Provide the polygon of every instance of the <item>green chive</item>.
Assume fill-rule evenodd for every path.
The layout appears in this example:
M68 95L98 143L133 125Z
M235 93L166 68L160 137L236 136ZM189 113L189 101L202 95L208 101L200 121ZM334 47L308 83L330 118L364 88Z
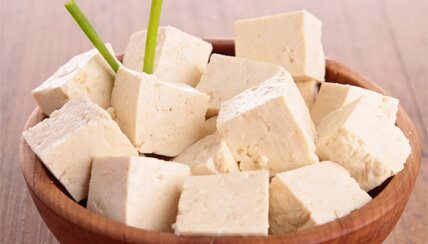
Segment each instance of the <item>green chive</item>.
M162 5L162 0L152 0L150 13L150 17L147 32L145 52L143 72L148 74L152 74L153 72L154 63L157 39L160 16Z
M74 0L70 0L65 4L65 8L66 8L83 31L104 58L115 72L117 72L119 65L118 61L114 58L105 45L101 38L97 33L77 4Z

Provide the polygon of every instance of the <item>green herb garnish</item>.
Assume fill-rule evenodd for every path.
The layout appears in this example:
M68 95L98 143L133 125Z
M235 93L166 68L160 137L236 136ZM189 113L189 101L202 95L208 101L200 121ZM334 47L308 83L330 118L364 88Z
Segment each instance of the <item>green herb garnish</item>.
M162 5L162 0L152 0L150 13L150 17L147 32L145 51L144 63L143 72L150 74L154 73L153 72L154 63L157 39L160 16Z
M77 4L74 0L69 0L65 5L65 7L92 43L98 50L114 71L117 72L119 65L118 61L114 58L105 45L101 38L97 33Z

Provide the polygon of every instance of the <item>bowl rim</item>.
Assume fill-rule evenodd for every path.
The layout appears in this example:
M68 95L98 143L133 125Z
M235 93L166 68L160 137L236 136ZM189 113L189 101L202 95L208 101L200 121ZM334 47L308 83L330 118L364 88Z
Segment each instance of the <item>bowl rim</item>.
M403 209L409 197L419 170L421 158L420 140L416 130L408 115L400 105L397 115L397 124L409 140L412 151L407 160L403 170L392 178L383 190L371 201L362 207L341 218L328 223L295 232L291 232L278 235L260 236L178 236L173 233L159 232L132 227L94 213L83 207L71 199L57 187L49 177L47 170L21 136L20 147L20 156L21 168L28 188L32 196L49 209L62 217L63 219L99 235L107 237L114 240L131 242L160 241L173 242L180 241L194 241L211 242L219 240L226 242L247 241L257 242L262 241L312 241L323 242L335 240L342 236L361 229L374 222L379 218L396 208L401 204ZM357 85L387 95L385 91L376 84L360 74L333 60L326 58L326 65L327 73L332 72L336 75L342 75L347 80L339 80L338 83ZM227 48L233 48L234 44L233 39L209 39L214 46L214 52ZM41 110L37 108L32 112L24 127L25 131L43 118Z

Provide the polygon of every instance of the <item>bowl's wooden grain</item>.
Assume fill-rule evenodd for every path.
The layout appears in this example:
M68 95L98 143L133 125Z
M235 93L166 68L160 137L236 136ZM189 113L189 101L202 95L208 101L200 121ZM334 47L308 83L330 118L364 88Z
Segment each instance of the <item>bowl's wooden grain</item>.
M297 232L265 237L193 237L177 236L170 233L162 233L133 228L91 212L72 200L62 191L60 186L35 155L27 143L21 139L20 148L21 167L31 196L40 214L50 230L61 243L121 243L130 242L149 243L172 242L191 242L248 243L277 243L281 242L296 243L317 243L321 242L346 243L381 243L391 231L402 213L411 193L419 169L421 156L420 142L415 128L406 112L400 106L397 117L397 124L410 141L412 152L408 158L403 170L389 181L370 193L376 197L365 206L338 220L322 225ZM355 85L386 94L384 90L363 76L332 60L327 60L327 66L326 81L332 82ZM215 53L234 55L234 45L232 40L212 40ZM45 117L37 108L29 118L24 129L34 126Z

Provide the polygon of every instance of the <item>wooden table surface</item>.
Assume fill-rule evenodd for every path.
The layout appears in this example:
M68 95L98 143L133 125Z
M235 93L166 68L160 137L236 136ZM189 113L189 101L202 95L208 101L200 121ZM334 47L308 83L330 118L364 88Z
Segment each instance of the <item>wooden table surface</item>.
M325 0L321 1L297 0L293 1L277 0L219 0L215 1L187 0L164 0L161 24L175 26L200 37L233 37L232 23L238 19L272 14L305 8L323 20L323 41L326 55L349 66L374 80L394 96L398 98L415 123L421 137L423 149L423 159L419 176L413 193L405 211L398 224L385 243L428 243L428 237L428 99L428 0L402 0ZM34 108L35 104L30 95L31 90L47 78L62 64L72 56L92 47L63 7L64 1L53 0L33 1L28 0L12 1L2 1L0 17L1 31L0 53L1 57L0 66L1 81L0 88L1 111L0 130L0 243L53 243L57 242L41 220L26 189L19 165L18 144L22 128L26 119ZM103 38L112 44L116 51L123 51L131 33L145 28L147 24L149 5L149 1L135 0L94 0L88 1L80 0L81 5Z

